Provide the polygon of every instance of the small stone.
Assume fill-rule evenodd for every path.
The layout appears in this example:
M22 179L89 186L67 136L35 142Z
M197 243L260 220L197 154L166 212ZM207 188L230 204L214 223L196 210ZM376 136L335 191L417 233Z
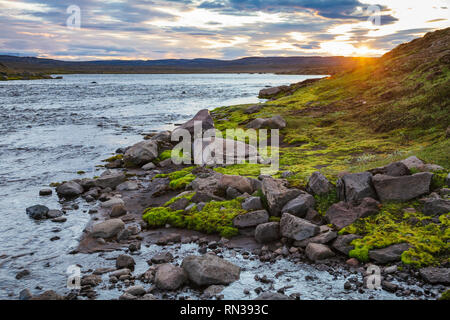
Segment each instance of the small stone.
M132 270L134 270L135 263L134 259L131 256L123 254L121 255L119 255L116 260L116 268L118 269L122 269L126 268Z
M116 204L118 205L114 205L111 210L110 215L111 218L117 218L127 214L127 211L124 205L122 204Z
M32 295L29 289L24 289L20 291L19 296L19 300L30 300L32 297Z
M39 195L42 196L47 196L52 195L52 191L53 193L52 189L43 189L39 191Z
M18 281L19 280L26 276L30 275L30 271L26 269L24 270L23 270L17 273L15 277Z

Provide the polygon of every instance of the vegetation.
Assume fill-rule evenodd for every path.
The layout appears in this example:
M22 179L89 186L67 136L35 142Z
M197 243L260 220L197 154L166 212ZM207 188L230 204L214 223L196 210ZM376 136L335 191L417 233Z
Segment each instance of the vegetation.
M189 167L184 169L167 174L159 174L154 177L157 178L166 178L166 177L170 179L170 188L174 190L178 190L183 189L192 182L195 178L195 176L191 173L192 171L195 167Z

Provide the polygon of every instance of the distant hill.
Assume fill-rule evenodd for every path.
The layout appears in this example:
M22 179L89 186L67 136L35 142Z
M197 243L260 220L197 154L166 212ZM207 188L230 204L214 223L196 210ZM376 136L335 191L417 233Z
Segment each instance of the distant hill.
M302 74L333 74L352 69L364 62L376 60L373 58L331 57L251 57L234 60L194 59L139 60L117 60L95 61L76 62L30 57L21 57L0 55L0 62L12 69L21 71L36 72L51 74L80 73L134 73L138 74L165 73L267 73Z

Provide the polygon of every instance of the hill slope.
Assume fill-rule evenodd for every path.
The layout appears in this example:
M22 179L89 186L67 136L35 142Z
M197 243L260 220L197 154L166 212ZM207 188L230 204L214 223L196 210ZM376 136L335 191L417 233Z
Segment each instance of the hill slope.
M331 176L336 176L339 171L360 171L365 168L383 164L405 157L409 154L415 154L427 161L437 163L450 169L450 144L445 132L450 123L450 27L426 35L409 43L401 45L385 55L378 61L372 61L351 71L339 74L316 82L287 95L281 94L265 104L259 113L248 115L243 112L247 106L239 106L216 109L213 113L217 119L227 119L223 121L217 120L217 128L222 129L243 126L254 118L264 118L279 114L287 120L287 128L282 130L283 142L280 152L282 168L298 172L296 184L302 184L307 176L318 169Z

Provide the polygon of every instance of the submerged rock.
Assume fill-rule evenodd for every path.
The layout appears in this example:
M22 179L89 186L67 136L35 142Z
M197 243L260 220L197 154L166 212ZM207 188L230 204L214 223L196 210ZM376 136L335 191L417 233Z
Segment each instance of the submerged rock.
M182 263L182 267L187 274L190 281L199 286L220 285L227 285L240 279L240 268L232 263L211 254L208 254L203 256L189 256L185 258Z
M71 198L75 198L81 195L84 191L83 187L79 184L73 181L69 181L58 186L56 190L57 193L59 197Z
M41 205L37 205L30 207L26 208L26 213L33 219L38 220L42 220L47 218L47 213L49 212L49 208L45 206Z

